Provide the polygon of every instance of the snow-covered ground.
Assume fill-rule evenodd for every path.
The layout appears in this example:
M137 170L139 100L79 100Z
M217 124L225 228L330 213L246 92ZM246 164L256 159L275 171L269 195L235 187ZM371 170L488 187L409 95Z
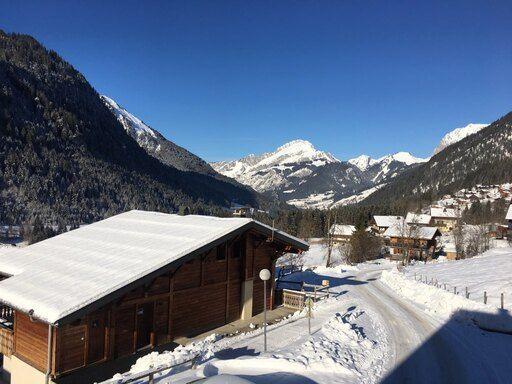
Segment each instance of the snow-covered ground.
M331 297L315 304L311 336L307 331L307 319L303 311L268 327L268 353L263 351L262 329L225 338L213 335L204 340L176 349L171 352L151 353L137 361L130 372L139 372L165 364L177 363L195 355L199 356L197 367L179 372L165 372L157 378L158 383L188 383L201 378L224 374L238 375L255 383L428 383L509 383L512 376L512 336L499 332L512 330L512 322L508 312L500 310L491 304L485 305L414 280L414 273L437 271L448 277L474 281L474 290L510 284L512 248L495 249L480 257L462 261L412 266L398 272L396 263L382 260L347 267L340 259L335 267L325 268L326 247L316 242L304 256L303 262L307 270L286 277L291 280L317 283L326 278L331 282ZM495 333L484 332L475 325L499 331ZM500 275L492 283L489 276Z
M268 327L268 353L263 352L263 337L261 328L248 333L222 339L215 335L184 347L178 347L173 352L151 353L139 359L130 372L131 374L147 370L151 366L156 367L166 364L180 363L195 355L200 356L196 368L177 373L164 372L159 378L159 383L187 383L199 378L222 374L236 374L257 383L377 383L387 368L389 360L388 335L377 313L365 307L359 298L345 294L347 285L354 283L351 272L340 268L330 268L320 267L316 273L309 271L295 275L294 278L316 283L327 277L331 282L331 297L315 304L311 321L312 334L308 335L308 321L305 310ZM121 374L113 378L122 378Z
M504 298L505 308L512 309L512 247L506 247L498 247L490 250L479 256L473 258L454 261L448 261L441 263L418 264L406 268L406 276L410 279L414 279L414 274L419 279L420 275L425 279L431 280L432 279L437 280L443 289L445 283L448 291L453 292L454 286L461 295L465 295L465 288L467 287L470 294L468 298L483 304L484 291L487 291L488 300L488 304L497 307L501 305L501 293L504 293Z

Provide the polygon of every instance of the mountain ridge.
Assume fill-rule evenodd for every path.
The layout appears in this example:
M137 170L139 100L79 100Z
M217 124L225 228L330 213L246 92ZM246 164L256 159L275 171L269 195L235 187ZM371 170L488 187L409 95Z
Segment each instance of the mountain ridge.
M372 159L365 155L359 157L359 163L354 159L347 161L341 161L328 152L318 150L309 141L297 139L279 146L274 152L267 152L260 155L251 154L238 160L216 162L210 163L215 170L242 183L250 186L259 192L268 194L288 203L303 208L327 208L338 201L383 183L405 170L426 159L417 158L406 152L399 152L376 159Z
M38 217L47 222L86 223L130 209L139 209L175 212L182 207L188 207L192 213L215 212L221 215L223 207L234 201L258 207L261 197L253 191L194 172L183 172L150 156L131 138L83 75L52 51L48 50L33 38L26 35L10 34L0 31L0 132L2 136L0 143L0 186L2 193L0 208L0 222L15 224Z
M508 182L512 179L512 111L473 134L468 135L437 153L427 162L410 171L405 172L395 179L393 183L385 186L367 197L362 203L367 204L385 204L392 201L405 200L411 200L429 202L445 194L452 193L463 188L470 188L479 184L486 185L498 184Z

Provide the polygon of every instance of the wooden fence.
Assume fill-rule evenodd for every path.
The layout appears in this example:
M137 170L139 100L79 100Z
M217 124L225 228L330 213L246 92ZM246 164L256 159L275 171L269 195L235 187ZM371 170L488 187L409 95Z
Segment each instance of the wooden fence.
M14 343L14 333L12 329L0 326L0 354L5 355L3 356L9 357L12 355Z
M283 289L283 306L287 308L301 310L305 307L306 303L306 298L311 298L315 302L324 298L329 297L329 284L322 285L318 285L303 283L301 291L292 290L288 289ZM310 289L309 291L306 289Z
M306 293L305 292L286 289L283 289L283 305L284 307L298 310L302 310L304 308L305 304Z
M162 372L167 370L171 370L170 374L180 372L184 370L194 368L195 363L198 356L193 357L193 358L178 364L170 365L164 365L157 367L150 366L149 369L138 373L131 374L127 374L123 377L118 379L111 379L104 381L98 384L122 384L135 383L147 378L148 384L155 384L155 375Z
M452 293L456 295L462 294L465 298L470 299L470 298L475 301L482 300L484 304L494 304L497 308L505 309L505 296L503 292L501 292L497 295L491 297L494 299L492 303L489 301L490 296L487 291L483 291L483 295L479 297L474 294L475 293L470 292L467 286L461 287L454 286L448 283L439 282L436 278L431 277L424 275L415 273L414 276L415 281L419 281L419 282L439 288Z

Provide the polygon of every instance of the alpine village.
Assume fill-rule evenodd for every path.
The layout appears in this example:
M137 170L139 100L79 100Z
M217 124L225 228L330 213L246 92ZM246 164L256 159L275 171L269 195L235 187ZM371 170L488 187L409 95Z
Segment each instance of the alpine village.
M86 62L75 65L30 35L0 30L0 384L244 383L512 383L512 113L505 109L490 119L444 130L425 158L403 151L373 158L365 155L342 160L290 132L288 140L258 153L205 160L171 140L168 131L159 132L120 104L124 96L101 95L77 68L89 68ZM235 138L218 126L215 135L226 147L244 147L245 131ZM395 145L413 147L405 140Z

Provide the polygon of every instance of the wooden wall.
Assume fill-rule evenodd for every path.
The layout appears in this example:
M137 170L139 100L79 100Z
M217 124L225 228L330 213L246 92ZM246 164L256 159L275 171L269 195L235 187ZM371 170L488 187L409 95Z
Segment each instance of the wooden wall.
M253 316L263 310L263 283L258 277L260 269L267 268L274 274L274 265L277 254L276 248L260 235L247 233L242 236L228 241L160 276L150 283L136 288L120 299L109 304L100 310L72 323L58 328L55 335L56 352L53 373L60 374L95 363L131 354L147 342L151 347L169 342L178 337L190 337L241 318L241 287L244 280L253 279ZM47 335L47 325L42 323L31 323L27 316L20 315L16 322L17 332L17 352L41 371L46 371ZM272 306L272 279L268 285L268 308Z
M275 250L267 243L263 243L257 247L253 247L253 257L254 261L253 268L253 274L254 278L253 287L253 315L263 312L264 288L264 282L259 278L259 274L262 269L268 269L272 273L272 277L274 276L274 269L275 265L273 257ZM271 309L272 307L271 301L272 297L271 293L273 285L273 277L267 282L267 309Z
M42 322L36 321L31 321L28 315L16 311L15 316L15 326L14 331L15 335L14 342L14 354L22 360L28 363L41 371L45 372L47 368L48 333L48 325Z

